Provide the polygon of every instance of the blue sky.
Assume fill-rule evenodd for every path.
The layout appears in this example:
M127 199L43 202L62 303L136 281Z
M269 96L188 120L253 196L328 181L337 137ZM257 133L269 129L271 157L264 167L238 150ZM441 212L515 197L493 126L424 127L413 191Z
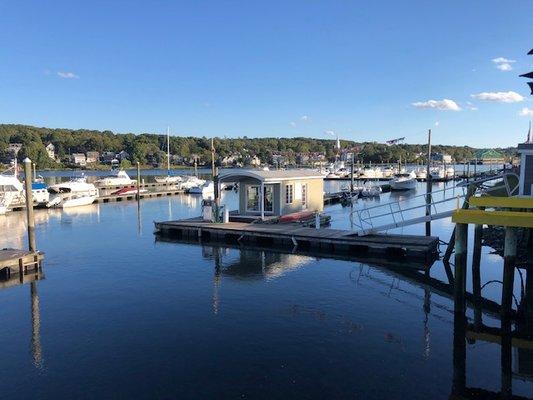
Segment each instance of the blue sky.
M525 81L517 75L533 70L533 56L525 55L533 46L532 26L533 2L528 1L331 1L79 1L0 1L0 122L53 127L108 129L118 132L163 132L169 124L173 134L208 136L301 136L325 138L329 129L345 139L382 141L404 135L409 143L424 142L427 128L433 128L434 143L495 147L515 145L524 140L529 119L533 119L533 102Z

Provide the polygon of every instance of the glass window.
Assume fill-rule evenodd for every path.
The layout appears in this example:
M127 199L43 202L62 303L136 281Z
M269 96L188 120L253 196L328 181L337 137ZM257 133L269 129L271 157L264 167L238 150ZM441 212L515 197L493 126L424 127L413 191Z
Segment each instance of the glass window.
M264 211L267 212L273 212L273 186L271 185L265 185L264 190Z
M302 184L301 189L302 187L302 194L301 192L302 198L302 204L303 208L307 208L307 184Z
M286 185L286 191L285 189L286 199L286 204L291 204L293 201L293 185Z
M257 186L247 186L246 199L246 210L249 211L259 211L259 187Z

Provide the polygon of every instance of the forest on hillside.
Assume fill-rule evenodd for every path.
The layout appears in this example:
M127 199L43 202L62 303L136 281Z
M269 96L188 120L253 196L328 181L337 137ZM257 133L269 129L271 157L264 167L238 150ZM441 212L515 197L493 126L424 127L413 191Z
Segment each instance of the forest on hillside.
M9 143L21 143L22 147L18 154L19 161L27 157L35 161L40 168L60 168L62 164L49 158L44 146L51 142L55 147L56 156L60 161L70 154L92 151L117 153L124 150L129 154L131 163L140 162L143 166L149 162L164 162L166 158L166 134L118 134L111 131L56 129L10 124L0 124L0 156L5 159ZM293 160L297 154L322 153L329 159L335 158L335 141L331 139L318 139L301 137L291 138L214 138L218 161L231 154L244 159L251 156L258 156L263 163L271 163L273 154L282 154L289 160ZM374 142L357 142L341 140L341 149L357 148L358 160L367 163L396 162L400 159L404 162L416 162L420 160L420 155L427 153L427 145L419 144L400 144L391 146ZM170 136L170 153L189 161L195 155L201 164L210 162L211 154L211 138L203 137ZM476 149L464 146L454 146L434 145L432 151L451 155L454 160L461 162L471 159ZM515 148L497 149L510 156L516 152Z

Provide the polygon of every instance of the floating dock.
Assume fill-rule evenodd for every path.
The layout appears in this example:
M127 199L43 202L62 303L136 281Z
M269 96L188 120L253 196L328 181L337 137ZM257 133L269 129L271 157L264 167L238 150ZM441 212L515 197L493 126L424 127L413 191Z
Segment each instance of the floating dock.
M0 274L5 279L9 279L13 274L18 274L21 281L23 280L25 274L31 271L39 272L42 267L42 261L44 258L44 253L37 251L30 251L15 249L10 249L7 248L0 250Z
M304 227L298 224L288 223L289 224L247 223L242 222L216 223L205 222L198 218L184 220L161 222L155 222L156 234L170 238L185 239L192 239L202 242L216 241L230 243L277 246L295 249L319 249L323 252L330 253L341 253L355 257L390 257L396 259L421 261L429 265L435 260L438 254L439 239L435 237L389 234L380 234L364 236L359 236L352 231L324 228L319 229Z

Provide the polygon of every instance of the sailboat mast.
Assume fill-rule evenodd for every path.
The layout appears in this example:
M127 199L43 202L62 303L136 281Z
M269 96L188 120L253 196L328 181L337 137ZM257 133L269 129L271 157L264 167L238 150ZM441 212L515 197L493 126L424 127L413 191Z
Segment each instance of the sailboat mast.
M167 176L170 176L170 154L169 137L169 128L167 125Z

